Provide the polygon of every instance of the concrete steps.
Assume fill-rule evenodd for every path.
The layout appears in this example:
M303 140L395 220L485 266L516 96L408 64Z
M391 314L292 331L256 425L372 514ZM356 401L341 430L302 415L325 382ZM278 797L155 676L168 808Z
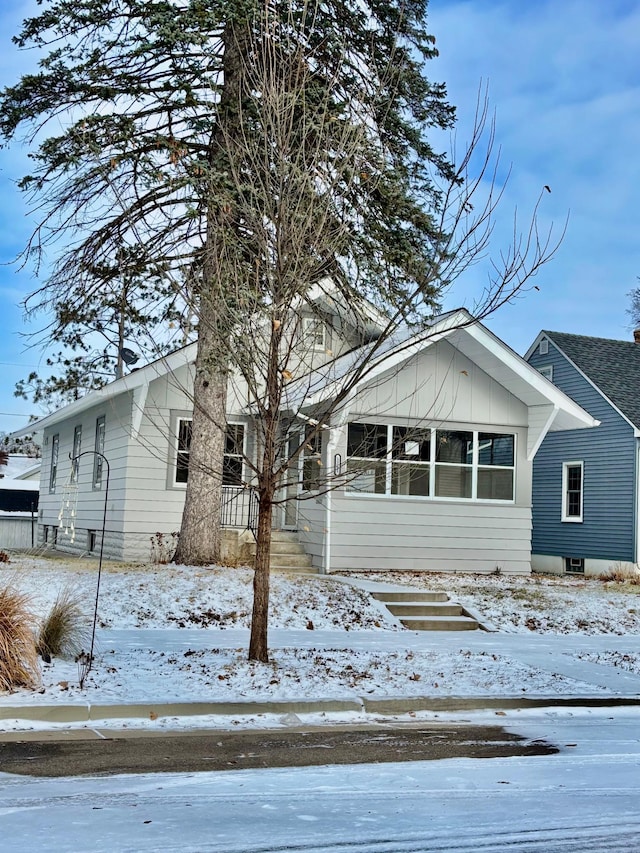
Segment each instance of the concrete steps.
M382 603L407 629L421 631L452 631L475 630L479 628L479 622L464 610L462 606L449 600L445 592L414 591L409 590L377 591L371 593L374 598Z
M313 567L311 557L307 555L299 541L295 532L285 531L272 531L270 566L272 571L283 571L298 574L317 574L317 569ZM252 553L255 553L255 545Z

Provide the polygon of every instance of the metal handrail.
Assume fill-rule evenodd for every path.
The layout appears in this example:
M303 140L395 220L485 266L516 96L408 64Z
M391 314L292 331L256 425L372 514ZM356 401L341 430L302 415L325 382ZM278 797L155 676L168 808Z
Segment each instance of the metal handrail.
M256 536L259 510L259 497L256 488L251 486L222 486L221 517L221 527L248 529Z

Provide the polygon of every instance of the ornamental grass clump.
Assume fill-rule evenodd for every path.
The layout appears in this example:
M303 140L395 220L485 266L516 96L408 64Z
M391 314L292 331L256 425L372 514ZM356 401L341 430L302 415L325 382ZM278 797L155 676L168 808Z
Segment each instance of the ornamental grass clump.
M0 587L0 692L11 692L20 687L34 688L40 683L40 669L33 630L34 618L30 608L30 599L28 595L19 591L11 584Z
M47 663L54 657L75 659L90 639L90 627L89 620L85 612L81 596L68 587L64 587L58 594L49 612L41 624L36 643L37 652Z

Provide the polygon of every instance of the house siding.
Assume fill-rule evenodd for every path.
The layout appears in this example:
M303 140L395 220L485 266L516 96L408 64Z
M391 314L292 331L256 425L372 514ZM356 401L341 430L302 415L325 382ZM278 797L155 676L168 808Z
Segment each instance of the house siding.
M513 502L474 501L380 495L361 495L344 489L336 490L332 495L330 525L330 571L354 569L457 571L487 573L498 570L514 574L530 573L531 527L531 463L527 460L528 410L524 404L447 342L442 341L415 357L401 373L391 372L357 395L347 420L454 429L515 433L515 494ZM337 451L343 459L347 459L346 430ZM333 459L326 462L332 468Z
M44 526L57 529L57 548L75 553L87 551L88 530L102 531L105 502L107 470L105 465L101 488L93 488L94 455L88 454L79 460L77 495L70 499L76 503L79 521L73 536L71 529L59 528L59 518L71 469L70 455L73 450L74 428L82 425L82 452L94 450L96 421L101 416L105 417L105 436L104 453L110 467L105 544L105 556L119 559L123 556L120 544L126 491L127 463L131 417L131 394L125 393L107 401L97 401L95 406L83 412L76 418L70 418L46 430L44 434L41 486L39 506L39 541L44 543ZM55 493L49 491L52 436L59 435L58 467Z
M553 383L602 423L594 429L551 433L546 436L534 460L533 475L533 525L532 550L534 555L635 562L636 441L633 428L580 373L550 341L548 355L540 355L537 347L529 358L529 363L538 369L549 364L553 367ZM583 522L562 522L562 474L563 462L582 461L584 465L583 500Z
M529 507L503 506L496 504L453 503L405 500L336 494L333 501L332 526L331 571L372 569L409 571L413 570L454 571L488 573L498 570L513 574L524 574L530 572L531 512Z

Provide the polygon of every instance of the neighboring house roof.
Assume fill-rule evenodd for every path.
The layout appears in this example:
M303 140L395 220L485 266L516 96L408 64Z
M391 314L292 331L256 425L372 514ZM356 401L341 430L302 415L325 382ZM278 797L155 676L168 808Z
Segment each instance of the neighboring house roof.
M543 330L538 337L546 336L635 427L640 429L640 345L632 341L616 340Z
M36 492L39 491L39 480L3 479L0 482L0 491L23 491L25 492L30 491Z
M31 471L40 466L40 460L25 454L9 454L7 465L0 465L0 480L11 480L28 476Z

